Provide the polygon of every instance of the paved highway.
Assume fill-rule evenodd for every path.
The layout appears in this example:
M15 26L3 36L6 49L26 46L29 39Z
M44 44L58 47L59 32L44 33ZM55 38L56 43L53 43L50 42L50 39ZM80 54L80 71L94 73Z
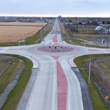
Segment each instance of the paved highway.
M7 54L14 54L23 56L29 58L33 63L33 69L35 69L33 72L36 77L34 79L32 75L30 79L30 80L20 101L18 105L17 110L74 110L92 110L91 106L84 107L84 103L88 102L89 105L91 105L90 99L88 96L90 95L85 95L86 102L84 102L82 94L83 94L81 87L81 85L79 79L82 80L76 76L75 72L71 70L71 67L77 67L73 61L74 60L74 56L78 57L79 56L90 54L95 54L110 53L110 49L103 49L95 48L85 47L74 45L69 44L62 40L62 37L59 25L58 20L55 20L55 22L52 31L46 36L45 37L40 44L29 45L25 46L4 47L0 47L0 53ZM37 71L36 68L40 68ZM28 96L28 98L25 97ZM26 92L29 91L31 92Z
M31 93L28 104L27 105L26 110L36 110L36 108L40 110L57 110L57 95L56 93L57 89L57 85L56 80L57 82L56 73L56 64L54 60L50 57L42 57L38 59L41 66L40 67L40 71L39 69L38 75L37 77Z

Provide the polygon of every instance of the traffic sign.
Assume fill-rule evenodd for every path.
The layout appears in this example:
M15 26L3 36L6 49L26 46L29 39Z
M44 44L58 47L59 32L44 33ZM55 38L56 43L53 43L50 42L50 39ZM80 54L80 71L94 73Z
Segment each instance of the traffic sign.
M105 99L109 99L109 96L105 96Z
M74 60L76 57L77 56L74 56Z

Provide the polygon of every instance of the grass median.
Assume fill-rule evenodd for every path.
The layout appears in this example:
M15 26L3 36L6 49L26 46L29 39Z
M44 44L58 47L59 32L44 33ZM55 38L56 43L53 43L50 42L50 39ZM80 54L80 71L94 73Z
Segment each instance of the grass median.
M92 105L94 110L109 110L107 106L106 106L99 93L92 80L91 80L89 85L88 83L88 73L83 69L81 68L85 68L83 66L83 61L90 58L90 56L88 55L84 55L86 56L81 56L75 59L74 61L79 69L79 70L81 73L83 77L88 85L89 92L91 97ZM104 55L106 54L102 55L104 54L100 55L92 55L92 57L98 57L105 56L109 56L109 54Z
M20 57L20 59L24 61L26 66L26 67L22 73L19 79L17 84L14 88L10 93L9 96L6 101L1 110L16 110L17 104L18 104L23 93L28 82L30 78L33 64L32 63L30 60L24 57ZM10 56L18 57L19 56L13 55Z

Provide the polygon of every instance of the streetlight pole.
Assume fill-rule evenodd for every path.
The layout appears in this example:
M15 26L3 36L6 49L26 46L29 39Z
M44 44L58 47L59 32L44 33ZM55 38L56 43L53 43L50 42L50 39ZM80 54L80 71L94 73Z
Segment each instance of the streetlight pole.
M108 32L107 43L107 48L109 45L109 30L108 28Z
M83 45L84 47L85 45L85 39Z
M90 85L90 81L91 69L91 55L90 53L90 57L89 66L89 75L88 82Z

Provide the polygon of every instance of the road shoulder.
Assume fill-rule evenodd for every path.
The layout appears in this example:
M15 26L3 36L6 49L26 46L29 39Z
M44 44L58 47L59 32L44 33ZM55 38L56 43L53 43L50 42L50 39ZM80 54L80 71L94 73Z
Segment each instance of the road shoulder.
M29 97L30 99L30 95L32 91L32 89L34 85L35 81L37 77L37 74L39 69L35 68L37 69L32 69L32 74L30 79L25 90L21 99L18 105L16 110L25 110L28 103Z

